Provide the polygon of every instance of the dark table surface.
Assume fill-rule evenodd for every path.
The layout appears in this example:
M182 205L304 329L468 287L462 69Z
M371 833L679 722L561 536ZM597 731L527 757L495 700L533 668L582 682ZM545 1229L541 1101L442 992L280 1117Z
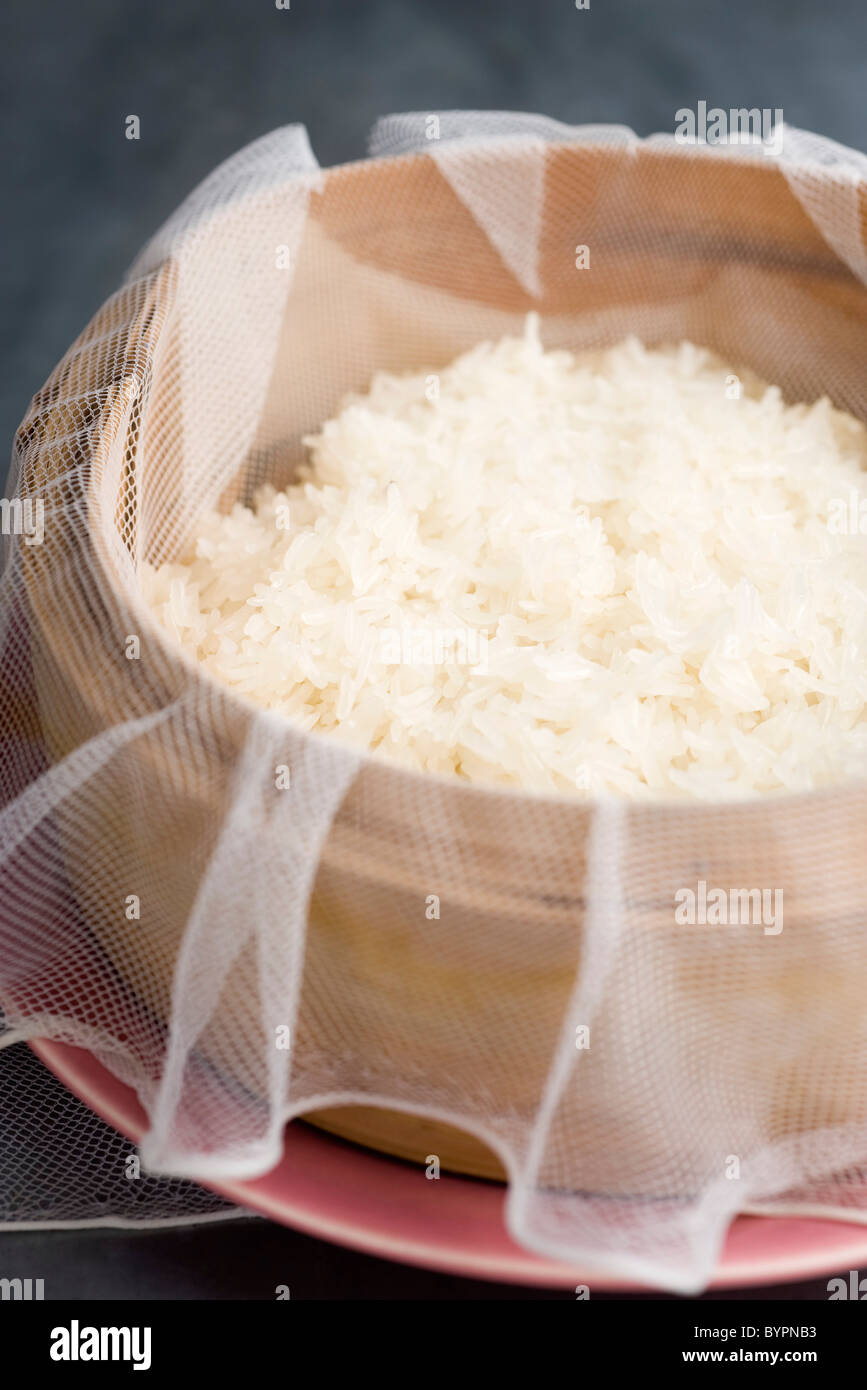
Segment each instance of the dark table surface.
M287 1285L294 1300L575 1300L574 1291L524 1288L479 1281L401 1266L340 1248L262 1220L245 1218L202 1227L138 1232L101 1230L16 1233L0 1236L0 1263L28 1277L44 1277L47 1299L273 1300L278 1285ZM780 1287L705 1293L700 1300L828 1300L828 1277ZM649 1295L608 1295L590 1290L591 1301L641 1298ZM654 1294L652 1298L670 1300L674 1295ZM849 1271L837 1271L848 1281Z
M363 156L373 120L389 111L488 108L539 111L571 123L616 121L644 134L674 128L676 110L705 99L709 106L782 108L786 121L863 149L867 146L867 7L862 0L707 0L595 0L581 12L565 0L295 0L286 11L266 0L161 0L131 7L112 0L7 0L0 62L5 211L0 235L0 282L5 310L0 379L0 429L9 440L31 397L84 324L117 284L141 244L197 182L228 154L277 125L303 122L323 166ZM0 1236L3 1266L39 1272L50 1298L272 1299L276 1284L289 1284L293 1298L344 1299L569 1298L569 1293L515 1289L396 1267L260 1221L244 1219L185 1229L22 1232ZM720 1295L827 1299L827 1278L787 1288ZM141 140L124 138L125 117L140 116Z

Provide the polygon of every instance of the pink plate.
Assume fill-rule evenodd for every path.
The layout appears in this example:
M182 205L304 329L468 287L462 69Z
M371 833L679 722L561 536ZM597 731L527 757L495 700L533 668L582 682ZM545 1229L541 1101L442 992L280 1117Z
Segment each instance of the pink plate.
M205 1184L236 1203L309 1234L385 1258L481 1279L559 1288L589 1282L580 1271L529 1253L510 1239L503 1222L504 1189L497 1184L444 1175L436 1184L420 1181L418 1169L335 1139L297 1122L287 1127L282 1160L271 1172L256 1180ZM867 1227L835 1221L744 1216L733 1223L712 1288L784 1283L860 1267L867 1261ZM86 1104L135 1143L140 1137L147 1121L135 1095L85 1050L41 1039L30 1044L42 1061ZM625 1290L635 1286L609 1278L592 1277L593 1288Z

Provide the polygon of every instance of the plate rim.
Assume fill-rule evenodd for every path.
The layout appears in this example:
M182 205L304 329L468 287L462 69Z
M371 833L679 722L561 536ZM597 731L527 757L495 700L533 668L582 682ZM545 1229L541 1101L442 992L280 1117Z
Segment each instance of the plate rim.
M241 1206L320 1239L376 1257L458 1276L518 1285L564 1289L585 1283L602 1292L669 1292L629 1279L598 1272L592 1274L526 1250L513 1241L504 1224L506 1188L455 1174L441 1174L438 1184L463 1201L470 1192L476 1194L474 1205L484 1212L494 1248L474 1248L472 1242L434 1241L422 1221L422 1234L407 1236L356 1213L354 1221L329 1212L327 1202L311 1206L309 1197L285 1190L290 1178L286 1161L294 1147L296 1155L312 1149L313 1158L352 1164L356 1188L364 1174L375 1184L387 1169L392 1181L402 1170L408 1180L412 1167L388 1156L350 1143L313 1127L289 1124L279 1165L256 1179L220 1180L192 1178L196 1182ZM734 1221L713 1277L702 1292L796 1282L839 1272L845 1262L856 1269L867 1260L867 1225L828 1218L740 1215ZM146 1118L135 1091L116 1076L86 1048L43 1038L30 1038L27 1044L46 1066L84 1104L135 1144L146 1129ZM757 1226L807 1227L814 1239L783 1253L745 1255L737 1250L739 1236L755 1232ZM827 1228L827 1238L816 1241L817 1227ZM495 1232L495 1208L500 1230Z

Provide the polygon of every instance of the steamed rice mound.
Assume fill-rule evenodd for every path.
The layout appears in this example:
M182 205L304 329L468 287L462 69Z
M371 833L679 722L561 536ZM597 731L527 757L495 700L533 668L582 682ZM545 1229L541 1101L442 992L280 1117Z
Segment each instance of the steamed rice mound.
M143 593L162 624L218 681L308 730L321 731L414 768L539 791L715 798L809 788L867 774L867 537L840 517L856 515L867 469L867 429L824 399L810 405L785 405L779 390L740 374L691 343L651 351L632 338L610 350L580 354L542 349L533 317L522 337L478 346L436 374L376 375L367 394L351 397L308 443L309 460L286 491L261 490L254 505L204 517L196 540L179 562L143 568Z

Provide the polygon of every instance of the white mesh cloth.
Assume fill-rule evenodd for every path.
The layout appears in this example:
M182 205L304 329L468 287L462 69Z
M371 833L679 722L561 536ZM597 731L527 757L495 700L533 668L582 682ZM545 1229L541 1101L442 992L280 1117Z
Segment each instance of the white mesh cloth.
M428 1115L468 1130L492 1147L509 1173L508 1226L525 1246L586 1267L687 1291L707 1282L732 1215L743 1210L820 1212L867 1221L867 787L723 806L594 802L490 790L408 772L299 731L220 688L179 654L142 605L137 565L175 555L203 511L292 478L302 439L378 369L434 369L481 339L519 331L527 310L539 311L546 346L602 346L633 332L649 343L689 337L779 383L793 400L822 394L867 419L867 159L788 128L781 149L687 146L614 128L572 129L536 116L449 114L390 117L375 128L370 161L320 172L299 126L275 131L221 166L168 221L35 399L18 434L9 496L45 507L40 538L34 512L8 513L0 646L0 996L13 1040L42 1036L84 1046L136 1090L150 1121L141 1156L152 1174L206 1181L260 1175L278 1160L285 1121L319 1106L361 1103ZM48 1091L42 1102L67 1168L46 1183L27 1181L29 1130L17 1136L7 1221L72 1219L68 1175L82 1169L87 1141ZM675 893L700 882L784 891L785 928L680 926L674 919ZM128 1218L122 1193L96 1205ZM289 765L291 788L276 790L275 768ZM427 895L440 897L440 920L425 918ZM576 268L576 247L589 248L590 268Z

